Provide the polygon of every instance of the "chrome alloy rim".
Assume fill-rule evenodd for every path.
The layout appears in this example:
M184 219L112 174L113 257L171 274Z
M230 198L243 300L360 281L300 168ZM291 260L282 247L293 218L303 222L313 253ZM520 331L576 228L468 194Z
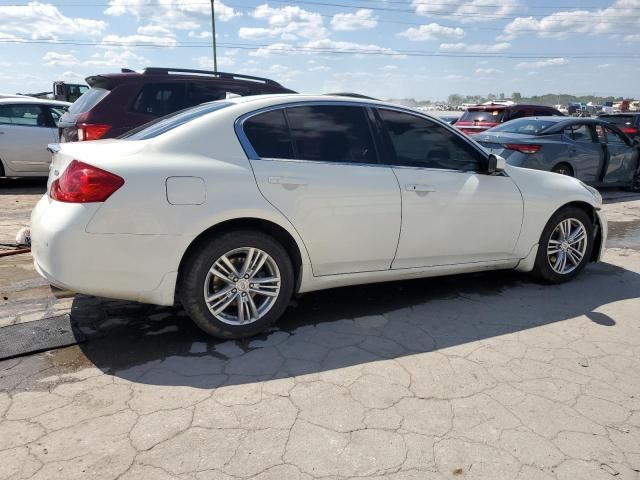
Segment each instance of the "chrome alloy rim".
M567 274L573 271L580 265L584 258L586 252L588 239L586 229L582 222L574 218L569 218L560 222L553 231L549 240L547 251L548 262L551 267L556 273L563 274Z
M223 255L212 265L207 274L204 285L204 298L209 311L219 320L230 325L246 325L254 322L265 316L271 309L277 300L281 284L281 275L275 260L268 254L260 249L249 247L245 247L232 250Z

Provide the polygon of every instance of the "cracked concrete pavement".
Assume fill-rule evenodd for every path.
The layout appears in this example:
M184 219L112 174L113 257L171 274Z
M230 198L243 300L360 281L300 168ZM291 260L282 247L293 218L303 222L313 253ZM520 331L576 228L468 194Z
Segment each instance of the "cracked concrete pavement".
M79 296L66 305L89 340L76 346L0 362L0 479L178 479L182 480L237 479L334 479L359 478L406 480L481 479L494 480L623 480L640 478L640 283L640 196L613 192L606 207L614 235L604 263L590 266L577 281L557 287L542 286L510 271L340 289L307 295L290 308L278 329L241 343L210 340L191 325L180 308L164 308Z

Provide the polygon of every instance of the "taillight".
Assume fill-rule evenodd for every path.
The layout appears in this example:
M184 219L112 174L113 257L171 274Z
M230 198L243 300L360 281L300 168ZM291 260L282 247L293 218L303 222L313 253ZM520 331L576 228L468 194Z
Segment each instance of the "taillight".
M626 128L621 128L621 131L628 135L635 135L638 133L638 129L633 127L624 127Z
M522 153L529 154L537 153L542 147L542 145L532 144L504 144L504 148L511 150L517 151Z
M60 202L77 203L104 202L125 183L123 178L94 166L81 162L77 160L73 160L68 166L61 176L52 183L50 191L51 198Z
M101 138L110 130L112 126L108 124L97 124L78 123L76 126L78 134L78 140L81 141L96 140Z

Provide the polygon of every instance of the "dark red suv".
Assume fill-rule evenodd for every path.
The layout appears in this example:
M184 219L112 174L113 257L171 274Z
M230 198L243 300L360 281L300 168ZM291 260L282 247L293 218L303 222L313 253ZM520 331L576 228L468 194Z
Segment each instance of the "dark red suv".
M469 135L480 133L499 124L518 118L529 117L556 116L564 116L561 112L551 107L536 105L530 105L516 104L512 105L498 104L486 104L469 107L455 124L456 128Z
M89 77L85 80L91 88L74 102L58 123L60 142L68 142L117 137L132 129L155 119L188 107L211 101L227 98L229 94L242 96L281 93L296 93L269 79L230 73L195 70L160 68L147 68L141 73L126 69L119 73L98 75Z

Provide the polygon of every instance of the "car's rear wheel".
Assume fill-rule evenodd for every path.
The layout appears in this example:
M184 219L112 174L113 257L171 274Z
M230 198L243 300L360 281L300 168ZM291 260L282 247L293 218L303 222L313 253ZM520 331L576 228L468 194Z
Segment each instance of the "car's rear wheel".
M558 173L559 174L573 177L574 173L572 168L569 164L565 163L561 163L553 167L551 171L554 173Z
M180 276L179 297L186 311L195 323L208 334L227 339L250 336L262 331L277 321L287 307L293 291L294 277L291 261L285 249L273 238L260 232L238 231L215 237L193 249L185 260Z
M0 177L4 177L5 175L4 167L3 166L1 158L0 161Z
M564 283L576 277L589 261L593 247L593 233L594 227L590 218L584 211L576 207L568 207L560 210L553 215L546 226L541 236L533 273L546 283Z

